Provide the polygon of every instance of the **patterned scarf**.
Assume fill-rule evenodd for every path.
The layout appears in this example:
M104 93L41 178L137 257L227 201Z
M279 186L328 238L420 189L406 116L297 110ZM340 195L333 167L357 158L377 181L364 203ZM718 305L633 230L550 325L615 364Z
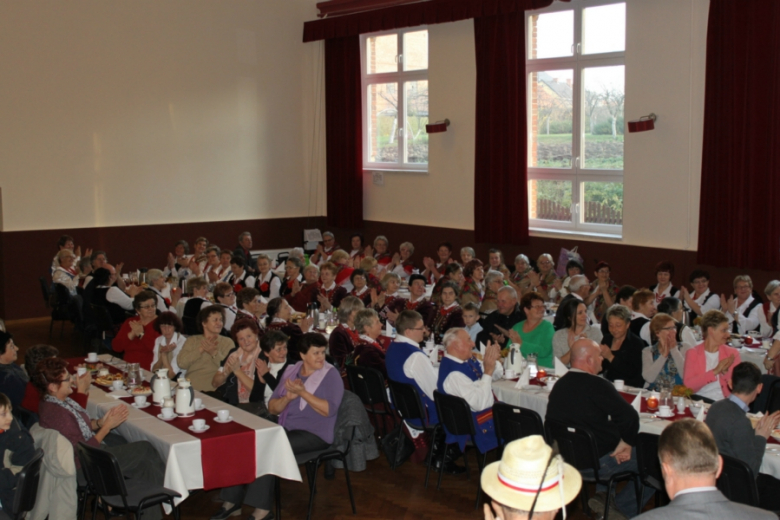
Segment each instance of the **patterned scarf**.
M660 378L663 377L673 382L674 385L679 385L683 384L681 376L678 371L678 367L670 353L656 381ZM653 361L658 360L660 354L657 342L651 348L652 357ZM651 386L657 386L656 382Z
M62 401L51 395L45 395L43 399L45 401L62 407L74 416L84 439L86 441L90 440L94 435L91 429L91 425L86 422L81 414L82 413L86 414L87 412L77 403L70 398L69 397Z

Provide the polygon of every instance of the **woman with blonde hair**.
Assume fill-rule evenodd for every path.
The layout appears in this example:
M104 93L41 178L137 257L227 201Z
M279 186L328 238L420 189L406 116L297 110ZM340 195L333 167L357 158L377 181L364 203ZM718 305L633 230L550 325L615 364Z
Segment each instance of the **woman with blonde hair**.
M642 376L649 385L649 389L657 389L661 383L668 383L674 385L682 385L683 381L685 352L689 349L677 341L677 328L675 319L667 313L658 312L650 322L650 329L657 342L642 351Z
M722 311L710 310L703 315L700 324L704 341L688 351L685 355L684 375L683 380L685 385L693 390L697 395L714 402L729 397L731 393L728 384L731 380L732 369L742 361L738 350L726 345L730 337L729 319Z

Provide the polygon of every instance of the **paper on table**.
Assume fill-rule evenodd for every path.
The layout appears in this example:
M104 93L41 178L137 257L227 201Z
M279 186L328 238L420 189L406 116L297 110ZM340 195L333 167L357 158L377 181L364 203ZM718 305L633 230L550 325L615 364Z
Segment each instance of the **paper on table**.
M641 407L642 391L640 388L640 391L632 402L632 406L639 414L641 411Z
M554 358L554 366L555 374L557 377L561 377L567 373L568 371L567 367L561 362L559 358L555 357Z
M117 399L125 397L131 397L131 396L127 391L123 390L115 390L111 392L107 394L107 395Z
M530 367L526 367L523 371L518 381L515 386L516 389L521 389L530 386Z

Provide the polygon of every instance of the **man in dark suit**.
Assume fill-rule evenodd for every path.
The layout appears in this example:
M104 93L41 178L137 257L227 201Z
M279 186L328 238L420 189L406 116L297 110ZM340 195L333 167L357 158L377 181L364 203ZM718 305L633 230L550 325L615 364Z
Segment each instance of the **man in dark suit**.
M498 290L496 305L497 303L497 310L491 313L481 321L483 329L477 336L476 344L484 343L486 345L491 341L499 344L502 349L507 346L507 339L502 333L500 329L511 330L514 325L526 319L525 312L519 307L518 303L517 292L511 287L505 286Z
M730 396L713 404L710 408L705 422L711 430L720 453L742 460L750 466L756 478L759 491L760 506L765 509L774 510L780 509L780 481L771 476L759 472L764 455L767 441L773 430L780 421L780 411L764 416L759 420L754 428L746 415L751 404L762 390L761 374L757 366L749 362L742 362L733 369L732 378L729 385L732 391Z
M555 331L566 328L571 324L568 322L569 317L566 311L568 302L574 300L578 300L583 302L590 292L590 287L588 279L585 275L576 275L571 277L569 285L569 293L560 302L553 323Z
M243 258L245 270L250 274L255 274L257 269L256 263L256 259L252 256L251 251L253 244L251 233L245 231L240 234L238 238L238 245L233 252L233 256Z
M684 419L672 423L662 433L659 440L659 453L666 491L672 500L667 506L654 509L637 517L642 520L707 520L724 518L762 520L777 519L776 515L764 510L729 501L716 487L716 481L722 470L722 460L718 453L717 445L709 429L704 423L691 419Z

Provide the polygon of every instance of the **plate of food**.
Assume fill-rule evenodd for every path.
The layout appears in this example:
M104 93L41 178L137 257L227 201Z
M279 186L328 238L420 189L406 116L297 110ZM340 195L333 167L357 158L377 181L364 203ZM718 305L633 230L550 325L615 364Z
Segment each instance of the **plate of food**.
M112 386L113 382L119 380L123 381L124 378L123 374L110 374L97 377L94 382L99 385L108 387Z
M152 394L152 391L150 387L142 386L136 386L136 387L132 389L131 394L134 396L141 396L145 395L147 396Z

